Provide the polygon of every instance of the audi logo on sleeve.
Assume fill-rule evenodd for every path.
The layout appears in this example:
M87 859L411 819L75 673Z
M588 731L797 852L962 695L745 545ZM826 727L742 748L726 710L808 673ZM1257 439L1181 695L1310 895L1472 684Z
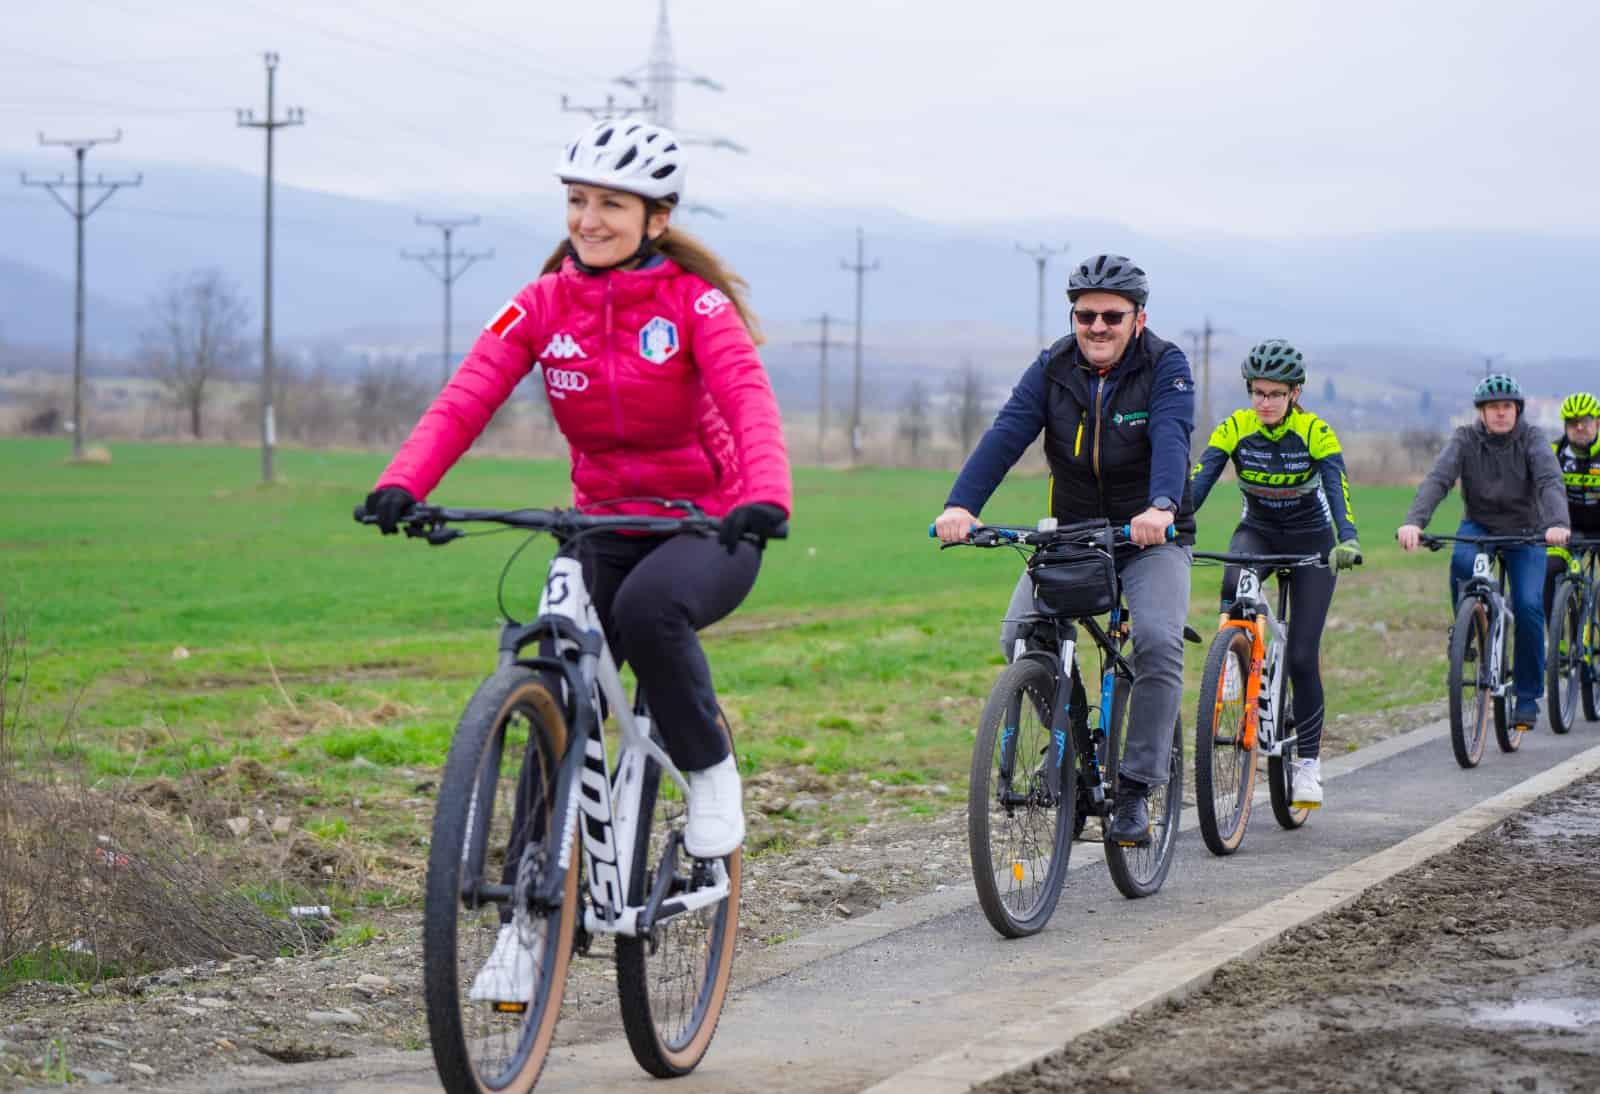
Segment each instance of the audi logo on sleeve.
M543 372L549 398L556 399L566 398L567 393L581 393L589 388L590 378L580 370L543 367Z

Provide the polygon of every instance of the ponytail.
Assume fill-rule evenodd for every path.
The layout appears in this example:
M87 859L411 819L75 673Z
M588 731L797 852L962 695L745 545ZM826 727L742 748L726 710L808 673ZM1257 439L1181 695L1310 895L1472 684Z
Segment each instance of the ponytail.
M654 250L674 262L685 271L700 278L725 295L734 306L756 346L762 344L764 339L759 322L748 302L748 284L743 278L732 272L714 252L692 235L670 226L654 243ZM540 268L540 276L558 271L571 252L570 241L563 239Z

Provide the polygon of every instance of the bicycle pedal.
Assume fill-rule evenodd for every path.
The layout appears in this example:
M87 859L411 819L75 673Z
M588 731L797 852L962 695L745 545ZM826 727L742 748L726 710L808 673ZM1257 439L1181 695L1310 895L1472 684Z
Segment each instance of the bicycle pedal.
M1298 809L1320 809L1323 803L1319 802L1311 802L1291 801L1291 808Z
M491 1009L497 1013L522 1015L527 1012L528 1006L526 1002L516 1001L497 1001L491 1004Z

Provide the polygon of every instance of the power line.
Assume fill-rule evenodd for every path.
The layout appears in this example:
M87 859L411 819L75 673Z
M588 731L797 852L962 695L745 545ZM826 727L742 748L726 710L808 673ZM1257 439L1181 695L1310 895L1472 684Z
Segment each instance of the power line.
M827 461L825 453L828 422L828 352L830 348L843 348L843 344L831 341L829 335L830 323L837 321L825 311L816 319L807 321L820 323L820 336L817 340L802 341L795 343L802 348L818 348L820 353L819 362L819 413L817 439L817 459L819 466Z
M273 446L275 442L273 390L272 294L274 133L279 128L303 125L304 113L299 107L289 108L281 119L275 112L275 72L280 57L269 50L264 56L267 78L266 119L258 122L249 109L238 110L237 126L263 129L266 141L265 207L261 408L262 458L263 483L273 482Z
M1056 249L1042 243L1036 248L1030 249L1018 243L1017 250L1033 259L1037 268L1037 340L1041 349L1047 347L1046 334L1046 307L1045 300L1046 268L1048 260L1055 255L1065 253L1068 249L1068 244Z
M69 185L63 174L55 180L30 180L25 172L21 174L21 185L45 188L75 220L76 273L74 307L75 336L73 386L73 458L80 461L84 455L85 417L83 411L83 360L85 321L85 261L84 236L86 220L120 188L142 185L142 173L131 180L106 180L98 174L93 182L86 182L84 175L85 158L88 150L99 144L121 142L120 128L112 137L103 138L50 139L40 132L39 143L44 146L68 147L72 150L75 159L74 204L69 204L57 189ZM99 189L105 192L85 209L85 188Z
M452 240L453 233L458 227L472 226L480 223L477 216L452 219L427 219L417 215L416 225L436 227L442 231L443 250L421 253L401 251L402 258L417 260L442 282L444 293L444 319L443 334L442 385L449 382L453 360L451 343L452 305L453 284L476 260L493 258L493 251L475 253L454 251ZM433 261L442 259L442 269L433 265ZM452 264L458 259L463 263L457 268Z
M852 465L858 462L861 449L862 353L863 308L865 274L879 269L879 263L876 259L868 266L864 260L864 232L858 226L856 234L856 260L854 264L841 259L841 267L856 274L854 337L854 371L850 431L850 452Z

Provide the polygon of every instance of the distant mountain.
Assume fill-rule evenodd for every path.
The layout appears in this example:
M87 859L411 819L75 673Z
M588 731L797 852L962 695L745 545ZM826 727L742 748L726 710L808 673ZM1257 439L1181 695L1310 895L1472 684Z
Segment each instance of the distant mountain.
M0 342L68 349L72 346L74 318L74 282L0 253ZM135 340L142 318L137 309L122 301L91 290L86 296L85 319L86 346L89 352L123 353Z
M865 279L865 355L873 377L910 377L927 368L936 382L964 358L1009 379L1035 351L1035 270L1015 242L1069 241L1075 257L1108 249L1132 255L1152 274L1151 329L1188 347L1185 333L1210 316L1220 328L1214 367L1229 375L1248 342L1271 335L1293 338L1339 373L1401 388L1460 381L1493 353L1504 366L1565 385L1600 357L1600 311L1588 306L1600 288L1600 241L1590 238L1419 232L1333 239L1153 238L1128 227L1087 218L981 226L936 224L881 209L726 206L725 219L683 218L751 282L757 309L769 326L768 360L800 393L814 387L816 351L796 345L818 335L805 321L828 311L841 341L850 341L855 281L839 264L854 257L856 225L867 231L866 259L880 266ZM488 210L481 224L456 232L457 246L496 253L463 275L455 289L455 349L463 351L486 317L535 273L561 232L559 197L549 179L531 178L525 211L463 193L430 208L366 200L279 186L276 203L275 325L286 347L323 341L375 351L438 355L441 290L438 280L399 251L436 248L439 232L414 225L414 216ZM92 337L130 347L150 294L171 274L214 264L234 278L259 312L262 250L261 179L243 173L205 167L118 162L115 170L144 170L144 186L117 193L88 223ZM40 192L0 194L0 337L71 345L72 222ZM1065 261L1049 266L1048 321L1052 333L1065 330ZM846 377L851 353L841 349L829 358L834 376ZM39 166L0 159L0 171Z

